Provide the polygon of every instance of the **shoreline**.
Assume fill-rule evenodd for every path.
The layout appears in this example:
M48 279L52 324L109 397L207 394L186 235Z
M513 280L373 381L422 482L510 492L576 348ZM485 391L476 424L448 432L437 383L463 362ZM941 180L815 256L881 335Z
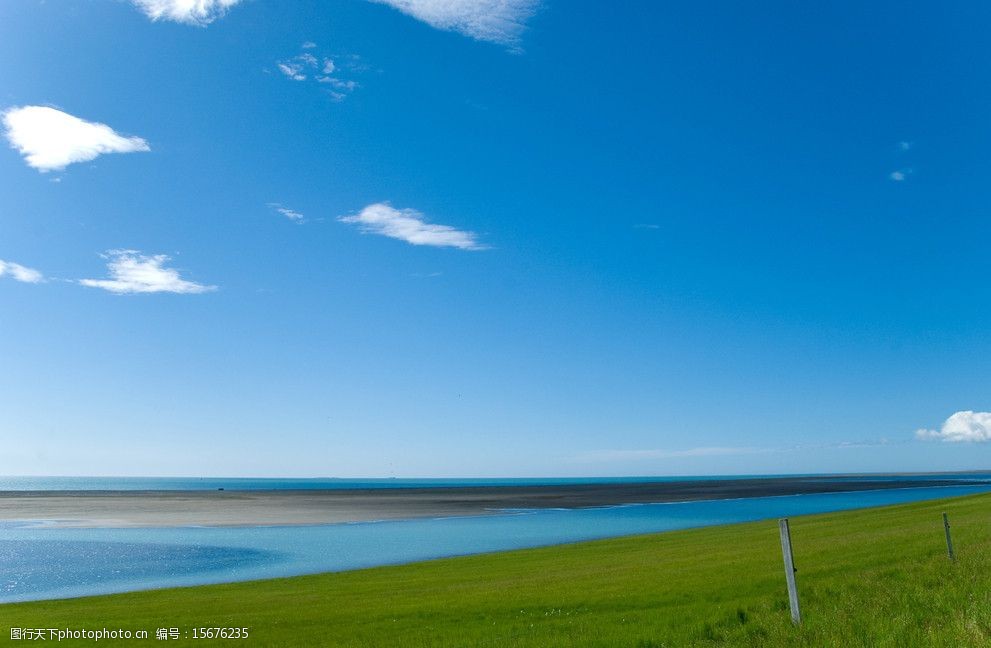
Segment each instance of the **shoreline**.
M609 634L592 637L604 645L635 645L648 635L675 645L698 643L701 630L714 619L729 619L724 644L754 643L754 628L770 628L775 634L757 636L763 646L799 645L803 635L788 620L787 607L781 607L784 589L773 519L720 526L513 550L286 577L264 577L225 584L222 589L207 583L36 597L0 604L13 626L40 627L56 618L61 628L102 627L104 619L123 619L135 629L163 626L162 614L169 612L168 625L192 628L217 626L217 619L232 619L249 628L254 641L266 645L286 644L287 627L300 630L292 638L302 645L365 645L389 645L400 632L409 642L442 645L490 642L495 633L512 638L523 623L532 646L564 642L589 643L589 628L609 628ZM943 632L957 645L973 645L972 626L964 623L989 587L986 553L983 549L989 494L915 502L897 506L793 515L804 584L836 595L801 599L826 634L822 644L842 645L906 635L905 645L928 645L932 627L916 620L931 609L925 603L939 598L938 618L950 618ZM949 578L939 519L948 510L960 549L958 568L982 578ZM745 610L748 624L739 623L734 610Z
M96 491L0 491L0 522L43 522L46 527L67 528L299 526L445 517L496 515L506 510L571 509L637 504L682 502L942 486L988 485L976 480L895 478L882 480L830 477L725 479L721 480L562 485L550 486L444 487L385 489L325 490Z

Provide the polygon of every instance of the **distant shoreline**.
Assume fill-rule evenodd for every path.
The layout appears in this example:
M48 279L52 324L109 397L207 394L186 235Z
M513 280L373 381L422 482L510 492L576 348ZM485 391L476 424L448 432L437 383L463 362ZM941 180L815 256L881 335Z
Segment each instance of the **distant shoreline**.
M0 522L43 521L53 526L72 527L277 526L310 525L440 517L489 515L507 509L582 508L628 504L658 503L940 486L986 485L987 481L884 474L846 476L819 476L569 484L545 486L479 486L305 490L230 490L0 491Z

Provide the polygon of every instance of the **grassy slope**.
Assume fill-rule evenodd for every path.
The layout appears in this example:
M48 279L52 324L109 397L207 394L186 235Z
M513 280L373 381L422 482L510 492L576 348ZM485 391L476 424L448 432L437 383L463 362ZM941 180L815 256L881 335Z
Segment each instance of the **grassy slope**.
M933 646L990 645L991 636L991 494L792 519L792 532L805 624L798 630L790 625L776 522L770 521L427 562L403 566L259 582L0 606L0 644L8 641L8 627L123 627L153 629L159 626L251 626L251 638L229 645L458 646L672 646L695 645ZM949 512L958 559L954 565L946 557L940 512Z

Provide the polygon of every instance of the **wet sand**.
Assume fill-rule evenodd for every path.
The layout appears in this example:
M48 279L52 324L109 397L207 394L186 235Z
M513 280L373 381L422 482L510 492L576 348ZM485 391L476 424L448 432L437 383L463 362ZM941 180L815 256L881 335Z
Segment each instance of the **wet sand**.
M983 482L905 477L893 480L875 481L829 477L733 479L729 480L576 485L343 490L253 491L0 491L0 521L42 520L65 527L259 526L280 525L305 525L399 519L493 514L502 509L577 508L636 503L651 503L934 486L979 484Z

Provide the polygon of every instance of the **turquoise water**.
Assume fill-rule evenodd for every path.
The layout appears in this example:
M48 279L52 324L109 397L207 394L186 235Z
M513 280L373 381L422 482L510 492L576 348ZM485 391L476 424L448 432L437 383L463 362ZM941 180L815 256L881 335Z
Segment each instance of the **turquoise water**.
M949 486L674 503L629 505L588 509L523 511L480 517L446 518L298 527L111 529L71 529L15 524L0 525L0 602L69 597L175 586L247 580L341 570L628 535L900 503L990 491L989 486Z

